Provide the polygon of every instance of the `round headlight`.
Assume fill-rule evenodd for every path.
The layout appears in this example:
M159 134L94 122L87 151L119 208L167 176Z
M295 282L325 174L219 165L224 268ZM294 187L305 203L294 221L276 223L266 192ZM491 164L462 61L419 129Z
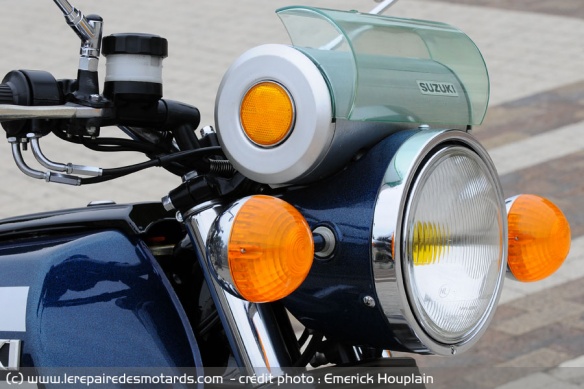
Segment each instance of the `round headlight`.
M406 286L411 297L416 315L424 330L443 343L461 342L480 324L491 303L497 287L501 267L503 240L503 216L497 194L497 186L486 165L476 153L467 148L455 146L444 148L434 154L421 171L414 185L408 201L404 229L403 257Z
M468 134L457 131L437 132L429 131L417 134L403 144L390 165L376 204L374 227L373 255L378 297L397 338L412 351L451 354L466 349L476 342L492 317L500 292L507 259L507 229L502 191L493 165L485 150ZM396 212L395 204L401 204Z

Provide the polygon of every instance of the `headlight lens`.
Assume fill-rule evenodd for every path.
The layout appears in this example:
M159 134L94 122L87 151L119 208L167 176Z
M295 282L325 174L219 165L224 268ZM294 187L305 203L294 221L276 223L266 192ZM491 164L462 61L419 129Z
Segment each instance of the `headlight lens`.
M449 355L468 349L480 338L492 316L500 294L507 261L507 221L502 191L495 169L486 151L473 137L462 131L421 131L408 139L399 148L388 167L376 200L372 234L372 255L377 295L393 334L406 349L416 352Z
M409 198L404 226L404 268L407 288L412 299L414 311L424 330L441 343L454 343L462 341L479 325L492 300L497 287L501 270L503 239L503 217L497 195L497 187L485 164L476 153L465 147L456 146L445 148L434 154L418 175Z

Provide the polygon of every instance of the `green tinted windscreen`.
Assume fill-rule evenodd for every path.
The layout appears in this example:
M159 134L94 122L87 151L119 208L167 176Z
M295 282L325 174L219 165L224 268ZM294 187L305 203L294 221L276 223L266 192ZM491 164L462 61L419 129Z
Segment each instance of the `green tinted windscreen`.
M294 47L309 57L321 70L329 84L334 102L335 117L350 120L468 125L480 124L485 116L489 97L489 82L487 70L481 53L466 34L448 25L440 23L307 7L286 7L277 11L291 38Z

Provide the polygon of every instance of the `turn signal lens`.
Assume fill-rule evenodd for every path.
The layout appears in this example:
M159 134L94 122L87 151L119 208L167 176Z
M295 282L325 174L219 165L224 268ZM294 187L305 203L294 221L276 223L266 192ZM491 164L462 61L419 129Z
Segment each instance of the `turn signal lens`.
M508 211L509 241L509 251L508 266L513 275L517 280L525 282L536 281L543 279L554 273L561 265L567 256L570 248L571 238L569 223L560 209L549 200L535 195L520 195L514 199Z
M248 138L254 143L260 146L267 147L275 146L285 140L291 132L294 122L295 114L294 105L291 96L284 87L277 83L269 81L256 84L247 92L242 101L240 109L240 117L242 128Z
M228 263L233 283L242 297L251 302L270 302L286 297L300 286L308 274L314 257L314 244L311 231L305 219L293 206L277 198L259 195L250 197L241 207L234 219L228 245Z

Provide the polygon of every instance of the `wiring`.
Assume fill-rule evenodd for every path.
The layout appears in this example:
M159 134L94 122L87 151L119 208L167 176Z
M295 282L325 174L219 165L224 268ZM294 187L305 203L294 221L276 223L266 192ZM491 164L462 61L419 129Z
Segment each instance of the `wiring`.
M210 162L201 159L205 157L222 153L222 148L217 146L193 150L183 151L154 158L149 161L123 167L107 169L103 169L102 176L98 177L85 178L81 179L81 185L90 184L102 182L114 179L140 171L152 167L163 167L178 161L185 159L190 159L201 158L197 163L204 170L209 170Z

